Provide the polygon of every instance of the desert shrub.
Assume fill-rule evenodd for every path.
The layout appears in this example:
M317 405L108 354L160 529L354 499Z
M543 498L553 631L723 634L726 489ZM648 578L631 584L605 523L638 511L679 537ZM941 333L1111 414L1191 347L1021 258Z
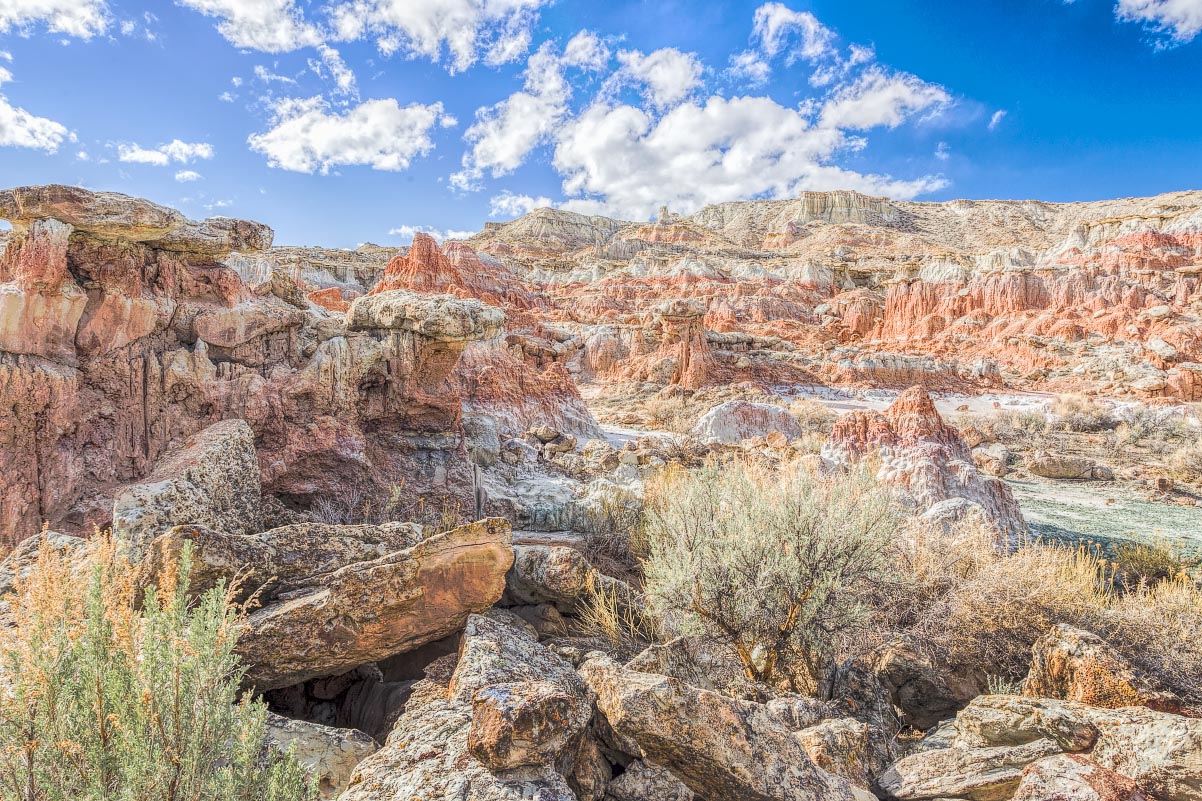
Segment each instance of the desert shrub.
M642 505L636 494L616 485L606 483L596 489L580 505L580 514L575 526L584 539L584 550L591 563L609 575L631 578L637 575L640 559L647 553L642 537Z
M954 422L958 429L975 429L980 432L985 441L1012 444L1022 444L1042 437L1048 425L1044 416L1036 412L1009 410L1000 410L989 414L968 414L957 417Z
M602 638L618 655L627 658L632 657L648 644L659 639L657 621L654 615L647 615L620 589L618 584L601 580L594 575L589 581L584 601L578 612L577 625L581 634Z
M825 434L829 434L833 429L835 423L838 418L838 414L817 400L810 398L801 398L792 402L789 407L789 411L804 431Z
M1162 581L1153 586L1143 585L1117 598L1101 617L1096 630L1110 641L1128 659L1166 687L1175 691L1196 708L1202 706L1202 587L1188 576L1179 575L1173 579Z
M1116 582L1121 588L1128 589L1134 588L1142 584L1151 586L1187 574L1192 563L1170 544L1165 542L1135 542L1125 541L1116 545L1113 550L1113 560Z
M901 517L891 497L865 469L826 478L794 466L770 471L745 462L734 461L666 475L648 489L646 523L649 553L644 566L647 596L662 618L683 632L707 634L729 645L737 653L747 678L769 684L784 681L798 689L812 689L837 651L839 639L866 625L873 615L864 601L873 584L885 580L887 542Z
M317 498L311 504L308 513L309 518L317 522L339 525L380 524L388 522L409 522L422 524L430 535L446 532L470 521L462 501L455 497L442 495L417 495L402 484L396 485L386 490L343 483L335 491Z
M1169 467L1174 477L1181 481L1192 483L1202 483L1202 439L1189 445L1183 446L1171 454L1168 460Z
M1074 432L1094 433L1113 429L1118 423L1112 408L1103 402L1080 395L1071 394L1058 396L1051 407L1056 427Z
M690 407L688 401L683 395L655 395L642 402L647 425L651 428L681 434L689 433L696 422L697 415Z
M219 587L191 603L188 598L189 552L160 576L158 586L141 595L135 590L134 572L110 539L99 538L82 571L51 545L43 543L37 565L8 598L11 624L0 630L0 659L4 684L0 697L0 797L28 801L76 801L80 799L135 799L149 801L284 801L312 798L312 789L292 758L263 751L266 706L237 694L242 677L234 647L243 619Z

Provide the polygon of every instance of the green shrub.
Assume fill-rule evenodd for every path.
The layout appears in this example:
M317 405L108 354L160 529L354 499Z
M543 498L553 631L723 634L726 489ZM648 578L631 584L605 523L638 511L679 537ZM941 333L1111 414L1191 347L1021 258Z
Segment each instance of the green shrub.
M311 787L293 759L263 750L265 705L237 695L243 674L234 649L243 618L219 587L190 603L187 594L190 552L158 578L158 587L139 594L134 581L135 573L109 538L96 539L83 568L44 543L35 568L8 598L11 624L0 631L0 664L4 684L0 697L0 798L27 801L76 801L100 799L139 801L291 801L313 797Z
M730 645L738 655L747 678L768 684L786 682L796 689L813 689L836 653L839 639L869 624L872 611L863 601L886 576L886 545L901 516L890 495L863 469L826 479L796 465L770 470L735 460L724 464L712 463L692 472L668 472L648 490L645 533L650 551L644 566L647 596L663 619L681 631L707 634Z
M1113 559L1117 582L1123 587L1129 589L1141 584L1154 585L1187 573L1192 564L1186 559L1172 546L1164 542L1146 543L1124 541L1114 547Z

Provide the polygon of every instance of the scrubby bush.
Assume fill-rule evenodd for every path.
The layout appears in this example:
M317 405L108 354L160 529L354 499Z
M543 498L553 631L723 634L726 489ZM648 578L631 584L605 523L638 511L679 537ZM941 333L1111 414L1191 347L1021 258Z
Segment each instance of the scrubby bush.
M1122 589L1130 589L1142 585L1153 586L1163 581L1170 580L1187 574L1192 563L1170 544L1163 542L1135 542L1125 541L1116 545L1113 550L1113 559L1116 581Z
M810 398L802 398L793 401L789 407L789 411L804 431L822 434L829 434L833 429L835 423L838 418L838 414L817 400Z
M1047 423L1043 415L1035 412L1010 410L1000 410L987 414L967 414L957 417L954 422L961 431L976 430L984 441L1008 444L1029 444L1041 438L1046 433Z
M1169 466L1175 478L1183 482L1196 483L1202 483L1202 440L1183 447L1172 453L1168 460Z
M837 653L840 639L870 623L872 610L863 602L887 576L886 547L901 517L892 497L864 469L826 479L796 465L772 471L741 461L709 464L693 472L669 471L647 491L646 532L649 551L644 567L648 598L668 624L688 633L705 633L728 644L737 654L748 679L770 684L784 681L798 689L812 689Z
M136 799L140 801L296 801L314 795L299 766L289 757L263 751L266 706L237 694L243 674L233 649L243 621L220 587L191 602L188 597L189 552L159 577L158 587L138 593L131 568L110 539L99 538L82 570L48 544L43 544L36 567L8 598L10 621L0 632L0 798L28 801L78 801L82 799Z
M681 434L689 433L695 424L698 416L696 411L692 409L686 397L680 394L658 395L646 399L643 403L643 409L648 427L659 430Z
M1112 407L1098 400L1075 394L1057 396L1051 408L1058 428L1074 432L1094 433L1113 429L1118 423Z

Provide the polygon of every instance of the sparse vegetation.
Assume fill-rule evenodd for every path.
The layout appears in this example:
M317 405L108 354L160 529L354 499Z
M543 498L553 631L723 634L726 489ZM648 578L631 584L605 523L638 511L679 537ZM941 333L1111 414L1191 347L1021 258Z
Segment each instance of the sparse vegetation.
M52 546L43 542L36 567L8 598L11 624L0 630L0 656L4 687L0 695L0 797L25 801L76 801L80 799L136 799L140 801L297 801L313 797L313 790L292 758L263 751L265 705L238 695L242 674L234 648L243 618L220 587L191 602L186 594L190 565L189 550L159 576L158 585L140 594L132 570L109 537L98 537L82 572Z
M691 408L687 398L680 394L666 395L661 394L647 398L643 403L647 426L652 429L682 434L688 433L695 425L699 412Z
M804 431L825 435L831 432L839 415L817 399L807 398L802 398L793 401L789 407L789 411Z
M1179 448L1170 455L1168 462L1174 478L1184 482L1202 484L1202 439L1193 443Z
M1132 589L1141 586L1154 586L1164 581L1187 575L1193 564L1169 544L1164 542L1137 542L1125 541L1117 544L1112 551L1116 584L1122 589Z
M649 553L645 566L647 596L669 625L682 631L709 634L735 649L748 679L769 684L782 681L798 689L812 689L836 653L838 640L868 623L871 615L863 600L886 575L886 544L901 516L890 495L864 470L827 479L793 465L774 471L736 460L725 464L712 463L695 471L668 473L648 492L646 521Z
M1082 395L1071 394L1058 396L1052 406L1055 427L1068 431L1089 433L1113 430L1118 423L1113 408L1102 402Z

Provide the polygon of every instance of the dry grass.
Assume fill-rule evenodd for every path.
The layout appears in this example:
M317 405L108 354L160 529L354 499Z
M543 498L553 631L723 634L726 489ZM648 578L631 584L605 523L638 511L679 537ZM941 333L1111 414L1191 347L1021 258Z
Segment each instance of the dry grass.
M691 431L696 422L698 415L697 411L691 408L687 399L682 395L658 395L645 399L643 406L647 426L652 429L684 434Z
M817 400L810 398L802 398L792 402L789 407L789 411L804 431L825 435L831 432L838 417L838 414Z
M1114 429L1118 423L1112 407L1097 400L1076 394L1060 395L1053 403L1051 410L1055 421L1053 426L1069 431L1085 433L1093 433Z
M310 507L308 515L313 521L337 525L381 524L387 522L410 522L426 526L427 536L445 532L470 521L461 500L451 496L415 495L402 484L393 487L385 493L349 484L341 484L337 492L317 498Z
M1170 455L1168 459L1168 465L1175 479L1189 483L1202 484L1202 439L1191 444L1181 447Z

